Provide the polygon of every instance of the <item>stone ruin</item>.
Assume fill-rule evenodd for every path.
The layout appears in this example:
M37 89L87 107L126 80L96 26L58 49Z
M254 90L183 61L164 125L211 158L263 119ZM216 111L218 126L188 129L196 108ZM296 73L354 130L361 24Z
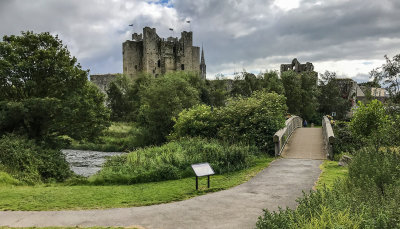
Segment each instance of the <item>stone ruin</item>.
M308 62L305 63L307 64L300 64L300 62L296 59L298 58L294 58L291 64L281 64L280 68L280 72L282 73L286 71L292 70L298 73L304 72L307 71L314 71L314 67L312 63Z

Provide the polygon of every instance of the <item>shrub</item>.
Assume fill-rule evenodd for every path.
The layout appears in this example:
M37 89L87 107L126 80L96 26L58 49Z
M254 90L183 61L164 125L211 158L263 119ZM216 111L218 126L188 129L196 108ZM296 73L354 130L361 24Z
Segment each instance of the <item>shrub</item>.
M333 154L335 155L339 155L343 153L353 153L362 147L363 144L356 138L353 136L351 131L349 127L349 122L341 121L335 121L335 123L333 126L334 133L335 137L335 141L333 145Z
M18 185L21 183L16 179L12 177L12 176L5 172L0 172L0 186L11 185Z
M178 119L175 119L174 131L170 137L172 139L178 139L181 137L196 137L198 136L208 138L212 138L217 137L217 131L221 124L218 119L218 115L213 110L210 106L204 105L196 105L189 109L185 109L179 114Z
M279 95L275 93L269 93L258 91L248 98L244 98L240 97L229 100L225 107L211 109L211 107L204 105L199 105L181 112L178 117L174 126L174 131L171 137L173 139L177 139L188 136L191 137L198 136L206 138L212 138L216 137L222 140L233 143L240 142L250 145L255 145L263 151L272 153L274 149L272 139L275 132L284 127L286 108L284 96Z
M217 115L221 121L222 125L218 130L218 134L221 139L228 141L232 143L237 142L243 142L250 145L256 145L261 150L273 154L274 149L273 140L274 133L285 126L285 116L287 108L285 104L285 97L274 93L267 93L260 91L257 92L254 92L252 96L248 98L241 98L229 101L227 105L218 111Z
M386 113L385 109L380 101L374 100L369 103L365 105L361 102L358 103L359 106L356 111L351 121L349 126L352 134L364 143L374 145L376 149L387 142L387 137L389 134L387 130L390 125L389 117Z
M29 184L34 184L39 182L51 180L62 181L71 175L68 163L66 161L62 153L58 150L49 149L39 146L32 140L28 140L27 138L15 135L5 135L0 138L0 164L3 168L3 170L11 175L15 178Z
M194 175L190 166L191 164L205 162L209 162L216 173L219 174L239 170L250 166L254 157L258 152L257 148L240 144L236 145L230 145L214 140L208 140L197 138L190 138L172 142L156 147L150 147L137 150L126 155L115 156L108 159L99 173L90 178L90 181L96 184L109 183L115 183L130 184L135 183L177 179Z

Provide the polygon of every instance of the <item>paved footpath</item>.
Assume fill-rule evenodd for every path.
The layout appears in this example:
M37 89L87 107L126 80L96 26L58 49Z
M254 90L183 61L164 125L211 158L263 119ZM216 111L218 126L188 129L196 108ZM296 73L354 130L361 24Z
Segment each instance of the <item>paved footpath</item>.
M302 195L302 190L310 190L319 177L321 160L283 158L275 160L265 169L249 181L231 189L205 195L182 201L165 204L139 207L98 210L64 211L6 211L0 212L0 226L20 227L65 226L136 226L140 228L238 228L254 228L257 219L263 213L261 209L277 210L278 206L294 208L296 204L295 200ZM301 144L308 144L306 141Z
M326 159L326 155L324 154L323 145L323 141L322 128L299 128L293 133L284 149L283 150L282 155L284 158L307 159L312 159L321 160Z

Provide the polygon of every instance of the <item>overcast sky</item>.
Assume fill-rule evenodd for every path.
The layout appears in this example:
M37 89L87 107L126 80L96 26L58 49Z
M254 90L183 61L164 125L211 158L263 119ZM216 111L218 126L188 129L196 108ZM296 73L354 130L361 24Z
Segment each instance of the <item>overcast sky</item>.
M400 0L243 0L173 0L169 1L121 0L0 0L0 36L18 34L22 31L31 30L35 32L48 31L59 36L85 69L90 69L90 74L115 73L122 73L122 43L131 37L132 32L141 32L144 26L155 27L159 36L166 37L173 35L180 36L181 31L190 29L187 19L191 21L191 28L194 33L194 46L204 46L207 69L207 78L212 79L217 74L231 75L235 72L244 70L256 73L267 70L279 70L280 63L290 63L295 56L301 63L312 62L317 72L322 73L326 70L337 72L341 77L350 77L358 81L367 81L371 70L382 65L385 53L390 57L400 53ZM174 28L174 35L167 29Z

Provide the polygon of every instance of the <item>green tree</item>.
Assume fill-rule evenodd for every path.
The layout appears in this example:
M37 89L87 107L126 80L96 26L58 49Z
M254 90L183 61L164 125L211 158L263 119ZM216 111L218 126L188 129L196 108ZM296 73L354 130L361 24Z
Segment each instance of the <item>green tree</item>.
M361 102L358 103L358 107L359 106L354 114L349 127L353 134L359 139L366 144L372 144L375 148L378 152L379 147L386 143L387 143L389 133L388 132L391 123L389 117L386 113L385 109L382 103L377 100L372 100L369 104L365 104Z
M320 120L320 117L317 117L318 100L317 99L319 92L317 87L317 83L318 77L316 72L310 71L305 71L307 72L303 72L300 74L301 80L301 97L302 99L300 113L302 118L311 121L315 122Z
M98 89L87 80L88 72L81 69L75 57L71 57L69 52L58 37L45 33L36 34L32 32L22 32L22 36L5 36L0 44L0 135L9 132L19 132L37 140L53 140L61 135L68 135L77 139L92 139L99 135L108 125L109 111L104 105L104 95L100 93Z
M374 82L383 82L383 85L386 86L392 100L396 103L400 103L400 54L396 54L391 61L387 55L384 56L386 63L382 67L375 69L370 72L371 76L374 80Z
M141 104L138 119L138 124L143 128L143 138L146 142L143 144L159 144L165 142L167 136L171 131L174 124L173 118L178 116L179 113L184 109L189 108L196 104L200 103L199 92L184 78L178 73L170 73L162 77L151 80L150 84L144 89L141 95Z
M301 100L302 94L301 83L301 79L300 75L293 71L286 71L281 74L281 77L284 89L285 90L286 102L288 108L288 112L292 114L300 115L300 114L302 107Z
M254 91L262 89L261 88L261 84L260 86L259 81L257 78L253 73L249 73L245 71L241 73L236 75L232 83L232 87L231 94L233 96L242 96L249 97Z
M341 95L338 82L337 83L336 73L327 71L323 74L320 74L319 86L320 92L318 97L319 107L319 112L324 115L331 115L334 111L337 115L337 119L344 119L350 110L352 103L348 100L343 98Z
M135 82L130 78L124 75L119 75L115 80L110 83L108 88L106 92L107 94L107 105L111 110L111 120L116 121L134 121L138 112L140 106L139 96L138 96L140 85L142 81L143 77L139 76L137 81Z
M227 84L228 80L222 79L221 80L218 76L215 80L207 80L205 81L209 91L210 95L210 102L206 104L208 104L214 107L217 107L224 106L226 102L227 98L229 94L227 90Z
M268 71L270 72L266 72L260 76L260 82L263 88L268 92L275 92L282 95L285 91L282 81L279 77L276 71Z

